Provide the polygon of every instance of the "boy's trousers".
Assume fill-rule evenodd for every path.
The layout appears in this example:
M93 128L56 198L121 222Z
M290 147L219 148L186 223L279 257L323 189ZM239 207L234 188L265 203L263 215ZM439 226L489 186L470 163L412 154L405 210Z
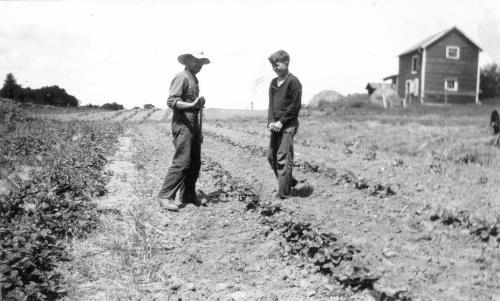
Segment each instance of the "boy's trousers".
M293 150L293 139L297 131L298 126L293 126L282 129L279 133L271 131L269 148L268 151L268 160L278 180L278 193L282 195L288 196L291 194L292 180L293 159L294 155Z
M183 200L189 199L189 195L196 195L196 182L198 178L201 164L201 145L200 132L197 112L175 112L172 121L172 127L173 143L175 147L175 153L170 167L159 194L160 198L174 199L178 191Z

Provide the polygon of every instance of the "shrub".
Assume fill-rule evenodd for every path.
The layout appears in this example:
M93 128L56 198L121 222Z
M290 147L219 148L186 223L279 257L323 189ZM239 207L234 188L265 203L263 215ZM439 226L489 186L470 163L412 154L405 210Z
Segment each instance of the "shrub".
M84 106L80 106L82 107L87 108L99 108L99 106L98 105L94 105L90 103Z
M335 104L333 107L333 110L339 110L343 111L350 110L354 110L359 111L357 110L365 111L365 110L370 112L375 111L383 111L384 109L379 105L371 101L370 100L369 95L365 94L351 94Z
M365 107L369 105L369 95L365 94L356 93L354 94L350 94L344 98L340 104L343 107L356 108L360 108Z
M122 110L124 109L123 105L119 104L115 103L117 102L113 102L111 103L106 103L101 106L102 109L111 110Z

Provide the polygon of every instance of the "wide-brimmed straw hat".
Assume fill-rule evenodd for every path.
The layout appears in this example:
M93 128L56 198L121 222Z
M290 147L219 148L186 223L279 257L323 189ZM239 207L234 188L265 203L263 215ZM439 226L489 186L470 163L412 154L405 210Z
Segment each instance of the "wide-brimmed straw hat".
M195 60L199 62L204 65L206 64L210 64L210 60L206 57L204 56L203 52L199 53L186 53L181 55L177 57L178 62L182 64L182 65L186 65L188 61Z

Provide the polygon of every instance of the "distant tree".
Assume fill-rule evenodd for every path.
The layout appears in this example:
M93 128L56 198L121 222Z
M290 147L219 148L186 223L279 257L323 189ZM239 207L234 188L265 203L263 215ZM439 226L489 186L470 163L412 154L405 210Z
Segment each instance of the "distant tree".
M154 105L150 104L144 104L143 108L146 109L153 109L156 107Z
M115 103L117 102L113 102L111 103L106 103L101 106L102 109L111 110L120 110L124 109L123 105L119 104Z
M73 107L78 106L78 100L74 96L67 94L66 90L56 86L43 87L37 90L38 95L37 99L43 104L47 104L55 106L71 106Z
M5 80L4 79L4 84L1 90L0 91L0 96L5 98L9 98L15 100L19 100L20 97L22 93L22 89L20 85L17 84L17 81L12 73L8 73Z
M20 101L24 103L34 103L34 90L32 90L32 89L28 87L23 89L22 90L20 97Z
M140 107L136 106L131 109L135 110L140 109Z
M492 98L500 96L500 67L496 63L492 63L485 66L481 68L480 81L480 86L481 94L480 92L481 99L485 99Z

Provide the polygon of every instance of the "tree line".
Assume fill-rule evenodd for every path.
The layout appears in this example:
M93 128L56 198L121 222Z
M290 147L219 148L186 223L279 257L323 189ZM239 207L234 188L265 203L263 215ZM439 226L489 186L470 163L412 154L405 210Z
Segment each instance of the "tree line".
M23 103L30 103L42 105L46 105L70 107L78 107L80 104L79 100L75 97L69 94L62 88L56 85L53 86L43 87L39 89L24 88L18 84L16 79L12 73L8 73L4 81L3 87L0 90L0 97L7 98ZM120 110L124 109L124 106L115 102L110 102L100 105L102 106L89 104L81 106L85 108L99 108L107 110ZM154 105L150 104L145 104L143 109L155 109Z
M68 94L65 90L56 85L44 87L38 89L24 88L18 84L16 79L12 73L8 73L3 86L0 90L0 97L7 98L23 103L32 103L42 105L48 105L70 107L77 107L79 103L78 99L72 95Z

